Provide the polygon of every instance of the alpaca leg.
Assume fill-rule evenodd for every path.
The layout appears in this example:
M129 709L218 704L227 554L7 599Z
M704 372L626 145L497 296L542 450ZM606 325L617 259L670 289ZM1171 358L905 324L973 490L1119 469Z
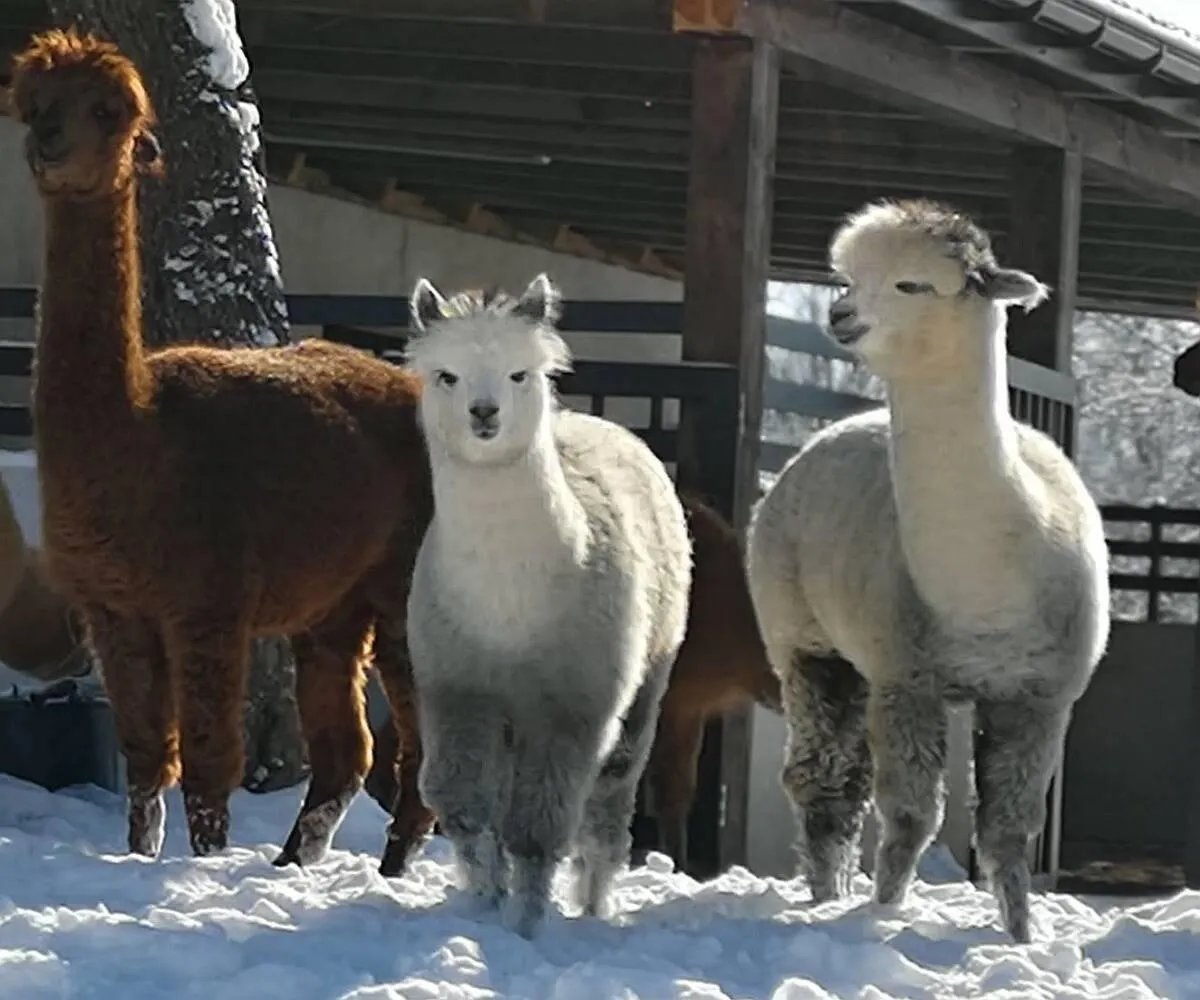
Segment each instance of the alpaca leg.
M345 615L291 638L297 669L297 702L309 754L311 776L306 796L283 848L274 861L275 866L315 864L324 857L355 795L361 789L371 762L372 743L366 717L364 690L366 677L364 660L372 621L369 612Z
M575 866L575 900L585 915L605 917L609 912L609 889L620 867L628 861L631 839L629 831L635 807L637 787L645 770L655 739L661 704L673 656L656 665L643 683L622 723L618 741L604 761L586 803L578 838L579 864ZM686 824L686 806L677 813L682 823ZM698 739L692 748L698 754ZM693 785L695 760L692 756Z
M423 757L418 782L420 798L432 809L442 830L453 844L464 889L483 911L496 907L507 891L507 872L496 825L499 804L506 799L510 785L512 729L495 697L449 687L420 692L421 734Z
M126 759L128 811L128 844L131 852L155 858L160 853L165 831L165 807L162 792L178 780L180 769L179 738L169 672L160 634L149 623L117 616L100 607L88 607L84 614L90 645L100 662L106 691L113 710L121 749Z
M704 718L670 702L670 693L663 703L657 733L650 754L648 769L661 848L673 858L678 870L686 870L688 862L688 820L696 789L698 759L702 748L705 726Z
M199 857L226 848L229 820L228 799L243 778L244 764L243 712L249 655L249 637L239 625L210 620L173 626L165 635L168 656L177 687L183 767L182 787L192 850Z
M889 683L872 688L868 704L868 731L875 767L874 794L881 826L874 877L876 902L887 906L902 902L913 877L918 860L939 829L944 809L943 787L946 753L946 714L944 701L933 692Z
M508 808L499 832L512 866L510 897L505 917L507 926L525 938L532 938L542 921L548 906L552 876L578 834L583 816L585 800L595 781L604 734L600 722L562 705L542 703L525 716L532 721L515 734L514 765ZM626 816L625 847L628 851L628 825L636 789L636 775L630 793L630 815Z
M1027 851L1030 842L1044 827L1046 816L1046 798L1055 767L1059 759L1070 716L1070 708L1015 702L982 702L977 705L974 762L977 803L975 826L980 866L996 896L1005 928L1018 944L1030 941L1028 896L1030 879Z
M411 665L404 634L397 635L381 621L377 625L375 644L375 664L388 699L392 722L384 729L388 736L376 750L376 759L372 768L372 776L377 772L388 777L389 799L381 803L392 815L379 871L386 876L397 876L403 872L409 859L434 828L434 813L423 801L417 786L422 760L420 727ZM385 753L385 759L380 759L380 749Z
M798 831L796 850L800 870L808 882L813 900L819 903L842 896L849 891L869 797L872 765L865 732L868 689L866 681L848 661L838 658L795 655L780 687L789 730L781 781L796 816Z

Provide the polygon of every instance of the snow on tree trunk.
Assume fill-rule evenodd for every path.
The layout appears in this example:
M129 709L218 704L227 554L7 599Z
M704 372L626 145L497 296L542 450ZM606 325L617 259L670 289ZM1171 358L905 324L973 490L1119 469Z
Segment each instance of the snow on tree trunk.
M288 341L288 321L277 254L267 207L257 105L249 86L249 67L237 32L233 0L49 0L55 18L109 38L134 60L144 77L159 119L158 131L167 170L162 182L142 184L140 198L146 342L270 346ZM308 769L295 700L295 669L290 647L284 637L258 641L253 652L246 712L246 788L264 791L296 784Z

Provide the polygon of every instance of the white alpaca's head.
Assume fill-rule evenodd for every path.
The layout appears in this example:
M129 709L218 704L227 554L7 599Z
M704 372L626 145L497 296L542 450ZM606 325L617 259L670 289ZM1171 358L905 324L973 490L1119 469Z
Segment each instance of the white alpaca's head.
M849 218L834 235L830 247L830 262L834 272L848 282L847 292L830 307L831 334L883 378L918 375L937 378L960 366L962 359L993 350L991 341L1004 336L1006 307L1018 303L1028 311L1044 301L1050 290L1030 273L998 266L988 235L967 216L946 205L923 200L871 203Z
M517 300L501 292L464 291L445 298L429 280L418 279L410 300L410 337L407 362L426 382L421 404L421 419L430 447L456 460L473 464L500 464L513 461L529 452L555 404L550 375L570 369L570 350L554 328L560 311L560 293L547 276L541 273Z

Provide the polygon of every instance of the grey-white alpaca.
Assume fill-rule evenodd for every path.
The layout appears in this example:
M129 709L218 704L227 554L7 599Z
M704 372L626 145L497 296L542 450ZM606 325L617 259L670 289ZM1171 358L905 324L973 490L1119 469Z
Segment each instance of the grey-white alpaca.
M408 609L408 638L418 697L424 755L420 792L453 843L467 888L485 908L504 903L506 924L529 938L545 914L554 867L574 847L575 901L586 914L606 915L609 884L628 856L636 790L653 741L661 698L684 633L691 573L691 547L684 513L664 464L630 431L606 420L557 408L549 376L570 366L568 349L556 331L559 292L540 274L519 298L464 292L447 299L423 278L412 292L410 362L426 381L420 413L430 455L436 510L417 559Z
M975 839L981 867L998 899L1005 928L1016 941L1029 941L1029 841L1044 825L1045 799L1074 703L1084 691L1106 644L1109 626L1107 553L1099 511L1068 458L1049 437L1011 418L1007 395L1006 310L1012 303L1033 309L1049 292L1033 275L998 266L987 235L962 214L933 202L869 204L840 228L830 244L831 265L850 285L831 310L832 335L886 382L888 407L835 423L813 436L787 466L753 515L747 556L752 595L772 666L780 677L790 733L782 779L800 825L798 857L817 901L839 896L848 889L871 785L881 826L873 889L877 904L902 903L919 858L942 821L947 702L975 703Z

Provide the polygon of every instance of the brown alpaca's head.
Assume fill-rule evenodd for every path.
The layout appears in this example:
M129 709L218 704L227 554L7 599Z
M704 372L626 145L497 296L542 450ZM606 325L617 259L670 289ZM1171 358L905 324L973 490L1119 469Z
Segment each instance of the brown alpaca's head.
M129 185L137 172L153 172L160 168L160 147L152 130L154 114L142 80L133 63L112 44L89 35L80 35L73 28L40 33L13 60L11 98L16 116L29 128L25 141L26 158L42 196L82 199L104 196Z

